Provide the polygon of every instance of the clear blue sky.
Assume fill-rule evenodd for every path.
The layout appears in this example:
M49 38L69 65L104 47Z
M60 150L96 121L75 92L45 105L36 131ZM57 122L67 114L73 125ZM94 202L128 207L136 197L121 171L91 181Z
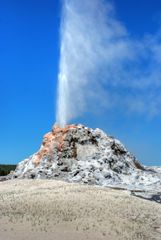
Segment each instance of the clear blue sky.
M56 90L59 59L59 35L60 13L60 2L57 0L47 0L43 1L39 0L6 0L0 3L0 104L0 163L16 163L22 160L38 150L44 134L49 131L55 120ZM157 116L152 118L142 115L135 115L125 114L110 110L101 114L85 117L76 120L93 128L98 127L121 140L133 154L135 154L140 161L148 165L161 165L161 116ZM161 26L161 0L113 0L118 18L126 27L131 35L140 37L147 33L154 34Z

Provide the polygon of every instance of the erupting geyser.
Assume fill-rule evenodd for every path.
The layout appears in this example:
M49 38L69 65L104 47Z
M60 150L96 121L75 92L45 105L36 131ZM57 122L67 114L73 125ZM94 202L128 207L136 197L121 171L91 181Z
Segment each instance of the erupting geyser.
M105 83L99 78L103 79L103 66L106 67L106 74L108 77L108 84L113 83L114 78L117 77L117 71L113 71L112 63L116 66L121 59L127 58L128 53L127 48L127 44L123 44L122 39L126 34L118 22L112 18L110 5L105 5L103 0L63 0L63 4L61 30L61 49L57 107L57 116L56 118L58 125L54 125L51 132L45 135L40 149L30 157L19 163L15 171L10 174L7 178L60 179L71 182L75 182L100 185L110 187L124 188L139 194L143 197L148 197L152 198L157 195L156 201L161 202L161 195L160 191L161 181L161 172L160 168L148 168L139 163L136 159L123 145L120 141L106 134L101 129L93 129L80 125L66 125L70 120L79 116L87 109L92 110L92 106L96 105L98 107L102 99L105 105L105 99L100 83ZM120 68L119 74L123 73Z

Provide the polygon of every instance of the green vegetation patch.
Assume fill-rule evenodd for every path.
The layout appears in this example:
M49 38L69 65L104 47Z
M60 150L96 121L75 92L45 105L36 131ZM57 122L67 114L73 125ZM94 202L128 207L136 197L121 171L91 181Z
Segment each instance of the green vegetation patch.
M15 170L16 166L17 165L7 165L3 164L5 165L1 164L0 165L0 176L5 176L9 174L11 172L9 171Z

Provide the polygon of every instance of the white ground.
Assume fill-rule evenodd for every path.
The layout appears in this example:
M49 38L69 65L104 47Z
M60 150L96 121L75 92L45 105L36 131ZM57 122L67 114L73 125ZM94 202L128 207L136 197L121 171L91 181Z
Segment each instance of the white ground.
M109 189L101 187L87 186L51 180L11 180L13 181L0 182L0 240L87 240L99 240L103 239L108 240L137 240L142 239L146 240L154 239L152 240L161 239L161 204L145 200L131 196L129 192Z

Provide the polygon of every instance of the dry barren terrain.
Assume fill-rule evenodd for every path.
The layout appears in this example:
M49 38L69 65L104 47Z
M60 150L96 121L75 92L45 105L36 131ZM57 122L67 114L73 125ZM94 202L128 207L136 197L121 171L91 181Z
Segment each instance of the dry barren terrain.
M113 240L154 239L161 240L161 204L145 200L131 196L129 192L91 186L87 186L51 180L15 180L0 183L0 240L57 240L84 240L82 239L97 240L105 239Z

